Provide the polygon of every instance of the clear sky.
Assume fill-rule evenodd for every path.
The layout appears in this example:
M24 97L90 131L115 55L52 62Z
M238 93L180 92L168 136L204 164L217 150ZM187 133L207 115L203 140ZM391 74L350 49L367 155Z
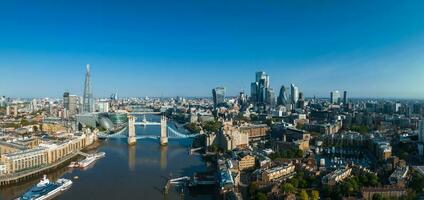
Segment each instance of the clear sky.
M308 96L328 96L331 90L348 90L351 96L362 97L409 97L424 98L424 0L411 1L303 0L284 1L280 0L253 1L249 0L194 0L145 1L105 0L43 0L39 1L17 0L1 0L0 7L0 95L16 97L28 97L61 96L65 90L82 96L85 65L89 63L92 67L92 82L95 96L108 96L116 91L121 96L210 96L212 87L224 85L231 96L243 89L250 94L249 85L254 79L254 71L263 70L270 74L272 88L277 92L282 84L294 83Z

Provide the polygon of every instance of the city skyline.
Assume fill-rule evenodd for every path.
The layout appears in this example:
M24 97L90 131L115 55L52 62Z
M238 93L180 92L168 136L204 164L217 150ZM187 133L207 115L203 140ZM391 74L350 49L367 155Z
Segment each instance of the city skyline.
M349 91L349 97L410 98L424 98L424 93L420 87L424 75L423 60L421 55L424 38L424 18L421 14L424 2L398 2L376 1L366 5L356 2L339 2L313 3L306 5L301 2L286 2L250 3L214 1L201 4L191 1L183 3L113 2L103 4L99 7L96 3L77 1L72 3L48 2L37 5L25 5L15 1L4 3L0 10L0 24L5 30L1 32L0 67L4 75L0 80L0 94L13 97L61 97L64 91L81 96L83 92L84 66L91 63L94 97L106 97L116 92L123 96L211 96L210 90L218 86L227 87L227 96L237 96L242 89L249 95L253 74L258 71L266 71L270 76L270 87L277 92L282 85L288 87L292 83L299 87L306 97L329 97L332 90Z

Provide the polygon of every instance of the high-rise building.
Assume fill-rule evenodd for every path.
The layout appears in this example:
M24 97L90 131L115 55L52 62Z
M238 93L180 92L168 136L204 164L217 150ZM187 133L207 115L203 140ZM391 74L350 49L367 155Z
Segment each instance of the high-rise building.
M348 101L347 91L344 91L343 96L343 104L346 105L347 105Z
M419 130L418 135L418 152L420 156L424 156L424 121L423 119L419 121L418 132Z
M336 90L336 91L331 92L330 95L330 101L332 104L336 104L340 102L340 95L339 91Z
M117 93L113 93L112 95L111 93L110 99L113 100L118 100L118 94Z
M97 112L104 113L108 113L109 111L109 101L104 100L100 100L102 101L97 102Z
M419 142L424 143L424 120L421 120L419 126L419 131L418 135L419 133L418 137L419 135L418 140Z
M259 100L257 99L259 87L258 82L252 82L251 85L251 93L250 100L252 104L257 104L255 103Z
M0 96L0 107L2 107L6 106L6 97L4 96Z
M296 105L298 100L299 100L299 91L298 87L297 87L293 84L291 84L291 103L294 105Z
M6 116L9 116L10 114L10 106L8 105L6 105Z
M63 96L63 106L65 110L65 116L68 117L74 117L77 113L78 115L78 97L75 95L70 95L69 92L65 92Z
M239 105L241 105L242 106L246 104L247 100L246 96L244 92L245 91L241 91L239 95L239 103L238 101Z
M282 105L284 106L288 104L289 103L288 92L287 94L287 89L283 84L280 89L280 90L277 102L278 105Z
M212 90L212 91L214 106L215 108L219 105L223 103L224 103L225 95L225 88L223 87L217 87Z
M275 95L273 89L269 88L265 91L267 92L266 95L266 104L271 107L274 107L275 105Z
M270 77L265 72L261 71L260 72L256 72L255 77L255 82L251 83L251 100L252 104L253 104L260 107L268 104L269 106L269 103L274 101L276 100L268 99L268 98L273 91L270 88Z
M94 112L94 102L92 90L91 86L90 73L90 66L91 65L87 64L86 69L86 74L84 87L83 104L83 110L82 108L83 113L89 113Z

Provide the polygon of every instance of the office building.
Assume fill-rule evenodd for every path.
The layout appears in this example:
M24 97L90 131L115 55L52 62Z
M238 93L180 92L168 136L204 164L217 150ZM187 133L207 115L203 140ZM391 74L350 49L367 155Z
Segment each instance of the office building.
M287 92L287 88L283 85L282 87L281 85L280 91L277 102L277 105L281 105L284 106L288 104L289 102L288 94Z
M251 83L251 103L255 105L256 106L260 107L268 105L268 106L272 106L272 104L275 104L275 99L274 101L275 96L273 93L272 89L269 87L270 83L270 78L265 72L261 71L260 72L256 72L255 81L256 82Z
M10 106L8 105L6 105L6 116L9 116L10 114Z
M347 105L348 101L347 91L344 91L343 96L343 104L346 105Z
M299 91L298 87L297 87L293 84L291 84L291 103L294 105L296 105L299 99Z
M330 102L333 104L338 104L340 101L340 95L339 91L334 91L330 93Z
M102 100L98 102L97 105L97 112L106 113L110 112L109 111L109 101Z
M63 96L63 105L66 112L65 115L67 117L74 117L77 113L78 115L78 97L75 95L70 95L69 92L65 92Z
M212 91L214 106L215 108L220 105L224 103L225 97L225 88L223 87L217 87L212 90Z

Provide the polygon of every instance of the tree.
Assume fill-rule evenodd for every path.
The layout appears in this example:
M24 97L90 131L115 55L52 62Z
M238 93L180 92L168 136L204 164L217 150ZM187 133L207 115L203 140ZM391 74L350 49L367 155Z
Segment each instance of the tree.
M319 198L319 191L315 190L312 190L311 195L311 199L314 200L318 200Z
M258 200L267 200L268 199L266 195L267 194L265 194L261 192L260 192L256 194L255 199Z
M221 122L215 121L208 121L203 124L204 131L205 130L209 132L217 132L222 126Z
M411 181L410 186L415 192L420 193L423 191L424 185L424 177L418 173L414 172L413 176L411 177L413 177Z
M293 178L289 181L290 183L293 187L298 188L299 186L299 180L297 178Z
M284 183L286 184L281 185L281 189L282 193L287 194L291 194L295 192L296 190L296 189L293 185L289 183Z
M379 182L379 180L378 176L377 176L373 174L369 174L368 176L369 184L374 187L378 186Z
M372 200L383 200L383 198L381 194L374 194L372 198Z
M201 129L196 123L190 123L184 127L191 133L198 133L202 130Z
M212 145L208 147L208 151L211 152L217 152L219 150L218 146L214 145Z
M303 200L309 200L309 197L307 192L305 191L307 190L302 189L300 193L300 199Z
M255 195L257 192L259 188L257 182L252 182L249 186L249 192L252 197L255 196Z

